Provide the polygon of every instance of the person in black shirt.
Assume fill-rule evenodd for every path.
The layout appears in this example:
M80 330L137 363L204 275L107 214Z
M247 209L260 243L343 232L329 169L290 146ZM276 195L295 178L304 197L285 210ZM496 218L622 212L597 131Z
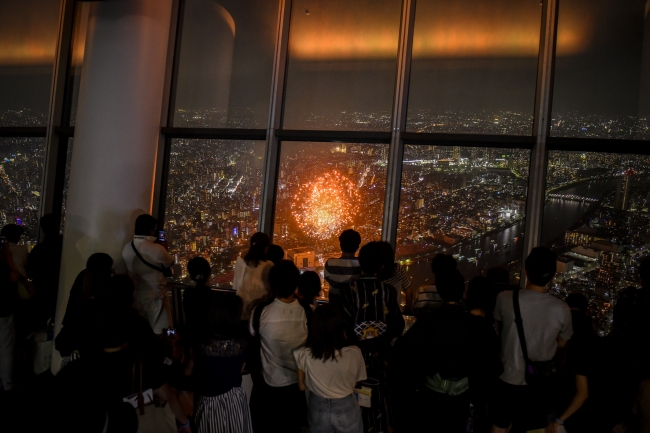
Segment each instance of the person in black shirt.
M476 401L475 395L485 395L483 387L498 376L498 354L494 346L494 331L484 319L467 313L460 304L464 292L465 280L457 269L436 277L437 290L444 302L442 306L420 317L413 327L395 343L395 351L399 365L411 367L397 372L396 381L406 381L400 388L399 400L411 401L410 413L401 416L403 431L413 432L434 430L448 433L465 432L466 424L470 414L470 402Z
M285 258L285 253L284 249L280 246L276 244L271 244L268 248L266 255L266 259L270 261L275 264L276 264Z
M187 267L191 278L195 283L195 287L186 288L183 295L183 309L185 313L185 339L188 343L193 344L211 333L208 321L208 315L209 309L214 301L216 294L207 284L210 276L211 270L209 263L203 257L195 257L189 261Z
M40 220L41 228L44 234L44 239L35 246L31 251L28 257L27 268L27 272L37 290L33 300L36 307L38 319L43 326L48 319L53 318L55 309L59 280L63 236L59 234L60 228L60 219L52 214L46 214Z
M210 307L209 320L212 332L198 344L194 357L195 361L192 373L197 403L195 413L195 420L198 431L218 433L253 433L247 396L241 387L243 370L249 345L240 321L243 303L240 297L234 294L220 294Z
M395 288L384 283L376 277L383 266L383 250L379 242L369 242L360 249L358 258L362 273L360 278L353 282L341 286L340 295L334 296L330 295L330 301L342 310L352 340L361 350L367 365L367 378L380 381L376 390L378 397L373 397L375 404L370 408L363 408L362 412L365 430L374 428L374 431L387 431L387 406L387 386L385 366L391 342L402 334L405 324L399 307Z

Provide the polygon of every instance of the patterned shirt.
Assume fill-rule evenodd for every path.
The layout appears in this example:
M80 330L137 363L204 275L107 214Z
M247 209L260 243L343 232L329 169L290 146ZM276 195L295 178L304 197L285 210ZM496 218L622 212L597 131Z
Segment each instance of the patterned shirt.
M361 341L368 340L380 337L389 341L401 335L404 328L404 320L399 308L396 289L391 286L385 284L375 277L362 276L357 280L341 288L339 299L342 308L347 321L354 330L354 335Z

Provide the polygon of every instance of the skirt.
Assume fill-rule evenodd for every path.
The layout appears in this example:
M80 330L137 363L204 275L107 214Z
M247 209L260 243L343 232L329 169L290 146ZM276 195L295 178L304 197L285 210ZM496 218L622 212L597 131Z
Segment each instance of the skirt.
M196 410L195 420L198 433L253 433L249 408L246 394L241 387L236 387L223 394L216 396L208 397L200 396Z

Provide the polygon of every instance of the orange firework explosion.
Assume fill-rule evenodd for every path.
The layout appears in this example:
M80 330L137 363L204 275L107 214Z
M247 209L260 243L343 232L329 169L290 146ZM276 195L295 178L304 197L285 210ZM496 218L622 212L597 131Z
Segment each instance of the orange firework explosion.
M332 171L323 175L308 183L293 197L292 211L298 225L303 232L311 237L319 239L327 239L339 233L342 229L351 225L359 212L360 204L360 198L355 185L346 177L336 171Z

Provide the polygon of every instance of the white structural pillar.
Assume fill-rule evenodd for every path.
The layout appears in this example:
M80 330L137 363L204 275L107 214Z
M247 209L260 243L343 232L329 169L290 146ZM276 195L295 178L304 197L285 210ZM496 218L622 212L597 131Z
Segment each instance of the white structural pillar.
M80 88L69 183L61 274L57 304L55 334L60 330L71 287L78 273L85 268L86 259L94 253L103 252L113 256L116 272L124 272L125 268L121 256L122 247L132 238L135 218L140 214L151 212L163 97L166 62L173 0L113 0L94 3L91 7ZM52 371L57 373L60 363L60 355L54 350Z

